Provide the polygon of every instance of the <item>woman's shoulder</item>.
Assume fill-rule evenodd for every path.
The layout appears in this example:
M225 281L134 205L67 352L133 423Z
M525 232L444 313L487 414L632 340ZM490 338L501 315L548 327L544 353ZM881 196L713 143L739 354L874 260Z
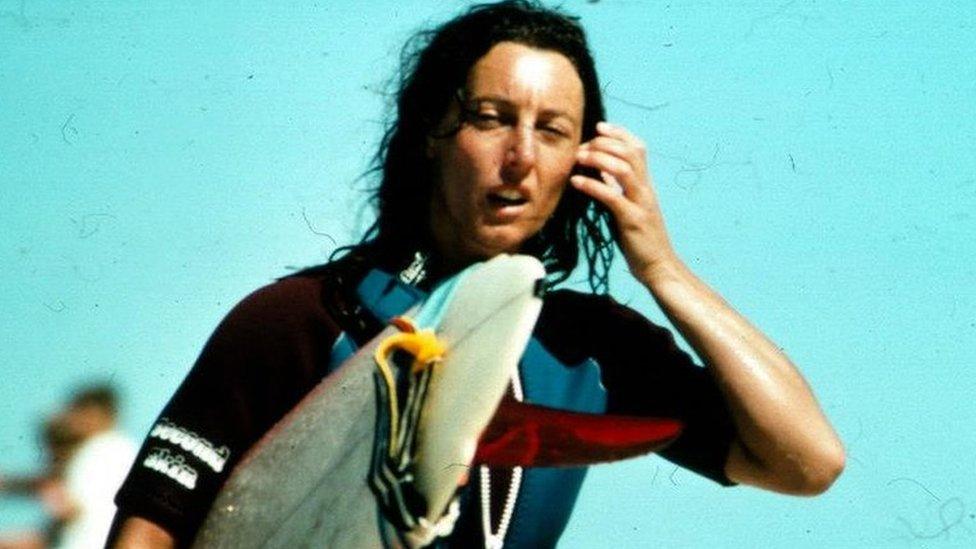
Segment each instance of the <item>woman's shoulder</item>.
M546 348L564 363L574 365L592 354L592 347L594 342L604 337L604 328L614 302L606 295L585 293L567 289L549 290L544 297L542 310L536 325L535 335Z
M347 256L337 260L303 269L277 279L253 291L240 300L225 318L223 324L266 331L311 322L319 323L323 322L330 323L335 301L350 288L354 288L368 269L363 261Z
M544 310L548 309L561 315L584 315L588 317L605 315L620 309L629 309L619 303L607 294L596 294L561 288L548 291L544 299Z
M615 338L619 336L659 337L667 339L671 337L670 330L653 322L636 310L619 302L608 294L594 294L565 289L552 290L546 294L539 324L543 327L544 332L558 333L590 339Z

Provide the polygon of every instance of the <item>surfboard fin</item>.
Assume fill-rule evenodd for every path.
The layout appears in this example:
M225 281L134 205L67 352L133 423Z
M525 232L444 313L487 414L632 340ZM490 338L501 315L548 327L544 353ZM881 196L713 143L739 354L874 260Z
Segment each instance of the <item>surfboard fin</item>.
M674 419L579 413L519 402L510 398L505 398L481 436L474 462L494 467L533 467L580 466L621 460L645 454L663 448L680 434L684 423Z

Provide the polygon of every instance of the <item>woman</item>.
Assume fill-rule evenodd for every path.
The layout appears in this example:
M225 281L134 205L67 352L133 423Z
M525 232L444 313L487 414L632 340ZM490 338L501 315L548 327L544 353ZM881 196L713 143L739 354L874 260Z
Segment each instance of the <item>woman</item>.
M705 363L702 370L674 345L670 334L607 297L560 290L548 292L535 335L567 373L586 359L599 363L600 381L580 390L596 394L600 411L681 417L687 429L662 455L722 484L744 483L786 493L815 494L827 489L843 468L843 448L800 374L778 348L696 277L671 247L652 187L643 143L625 129L605 122L600 90L582 30L570 17L528 2L513 1L476 7L431 32L420 34L420 52L406 65L399 92L397 118L386 134L376 161L383 175L377 194L378 220L363 242L339 260L280 281L249 296L223 321L151 433L119 497L115 546L170 546L190 541L220 485L239 456L327 373L329 350L342 331L363 342L379 331L377 322L361 312L352 290L369 269L381 269L423 289L474 262L502 253L529 253L543 260L553 284L566 279L583 250L593 291L605 290L614 237L630 269ZM554 545L566 524L583 473L541 477L546 510L527 502L522 490L512 490L514 471L486 471L464 491L462 514L448 545L545 546ZM142 465L150 457L168 462L167 475Z

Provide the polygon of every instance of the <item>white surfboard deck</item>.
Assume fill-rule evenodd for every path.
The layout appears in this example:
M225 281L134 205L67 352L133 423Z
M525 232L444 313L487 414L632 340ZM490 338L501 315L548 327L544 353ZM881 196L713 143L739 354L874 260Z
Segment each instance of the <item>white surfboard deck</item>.
M331 373L245 455L219 493L193 545L198 548L297 547L359 548L396 547L398 543L380 512L368 484L376 418L373 352L380 341L398 330L390 326ZM537 260L524 256L500 256L462 272L445 305L434 303L445 294L439 291L413 311L419 320L439 317L435 333L447 345L444 361L436 365L418 431L417 485L433 509L444 509L473 457L479 436L493 414L525 348L542 305L535 293L536 282L546 274Z

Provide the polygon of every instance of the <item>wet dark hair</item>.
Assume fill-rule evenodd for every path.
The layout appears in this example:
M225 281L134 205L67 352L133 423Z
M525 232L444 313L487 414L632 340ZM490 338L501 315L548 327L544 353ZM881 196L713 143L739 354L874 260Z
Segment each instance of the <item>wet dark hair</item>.
M527 0L511 0L472 6L463 14L433 29L418 32L407 43L401 56L401 72L396 97L396 116L388 125L371 169L383 175L372 197L379 215L361 243L385 255L409 260L415 251L432 248L429 221L431 196L436 183L433 163L426 155L427 142L466 83L471 67L495 45L502 42L513 42L562 54L574 65L583 84L585 104L582 125L582 141L596 136L596 123L604 119L605 113L594 62L577 18ZM613 255L612 231L609 212L581 192L569 190L563 196L553 215L540 232L526 242L522 251L540 259L545 265L552 284L566 280L578 263L581 244L588 268L588 281L594 292L607 291L608 274Z

